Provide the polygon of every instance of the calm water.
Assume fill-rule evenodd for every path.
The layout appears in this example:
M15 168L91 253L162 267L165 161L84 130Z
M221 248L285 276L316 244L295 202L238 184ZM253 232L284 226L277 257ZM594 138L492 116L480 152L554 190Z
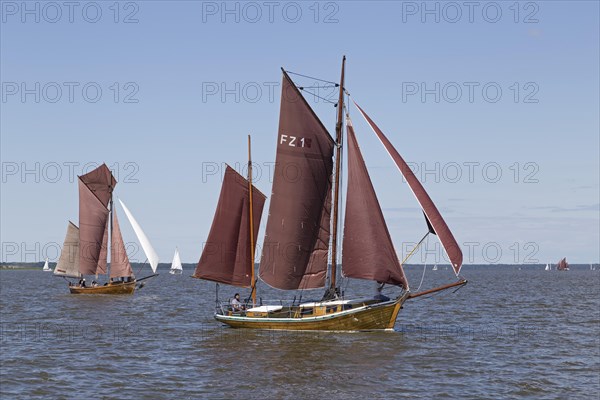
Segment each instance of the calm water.
M203 398L338 398L514 398L583 399L598 398L600 386L600 271L576 270L565 273L525 267L466 267L462 273L471 282L456 293L444 292L433 297L409 300L400 314L394 332L364 333L305 333L232 330L213 321L214 284L189 278L191 269L179 277L164 272L131 297L106 296L92 297L69 295L64 281L41 271L0 271L1 310L1 397L15 399L36 397L59 398ZM451 271L427 271L423 288L451 280ZM347 292L372 294L370 283L352 283ZM414 290L421 279L422 267L414 267L409 273ZM221 297L230 297L235 290L221 285ZM305 300L319 296L321 292L304 293ZM274 295L263 291L266 298Z

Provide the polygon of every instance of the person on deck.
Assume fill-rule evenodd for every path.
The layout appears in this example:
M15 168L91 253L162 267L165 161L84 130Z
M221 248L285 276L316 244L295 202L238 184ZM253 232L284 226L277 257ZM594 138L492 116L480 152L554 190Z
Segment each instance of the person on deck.
M84 277L80 282L80 286L83 288L87 287L86 286L85 279Z
M383 301L387 301L391 299L382 293L383 288L385 284L386 283L377 282L376 285L376 293L374 297L377 300Z
M232 308L233 311L240 311L244 310L244 306L243 305L240 301L240 297L239 293L236 293L232 299L231 298L230 304Z

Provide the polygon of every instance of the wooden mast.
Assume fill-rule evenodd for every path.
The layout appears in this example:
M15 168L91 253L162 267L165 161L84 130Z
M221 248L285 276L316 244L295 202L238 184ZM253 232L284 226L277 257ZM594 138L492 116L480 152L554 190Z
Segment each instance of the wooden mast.
M112 262L113 264L112 256L112 252L113 251L109 252L109 248L112 249L113 227L113 206L114 208L113 199L112 189L111 187L110 208L109 218L110 228L110 237L108 241L107 239L107 255L111 253L111 257L110 268L108 262L106 263L107 265L106 271L108 284L109 283L111 282L110 274L110 270L112 269ZM97 280L97 276L96 274L96 278Z
M337 105L336 142L335 173L335 187L334 194L333 215L332 250L330 284L330 288L335 291L336 285L337 263L337 247L338 225L338 212L339 198L340 182L341 160L341 155L343 116L344 76L345 62L346 58L344 54L342 61L342 67L339 88L339 99Z
M256 304L256 287L255 268L254 261L255 257L253 225L253 208L252 185L252 172L251 149L251 137L252 136L248 135L248 170L249 204L249 215L250 243L250 252L251 274L251 294L253 306Z

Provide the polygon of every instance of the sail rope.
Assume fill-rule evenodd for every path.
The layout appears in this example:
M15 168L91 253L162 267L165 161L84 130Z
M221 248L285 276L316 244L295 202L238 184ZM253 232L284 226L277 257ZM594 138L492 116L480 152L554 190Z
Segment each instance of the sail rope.
M322 100L331 104L336 104L337 106L337 103L326 98L318 95L315 93L305 89L304 87L297 86L298 89L309 94L318 98Z
M339 83L318 78L305 75L297 73L290 71L285 71L289 74L290 74L302 77L319 81L327 83L334 85L334 87L339 87Z
M419 292L420 289L424 280L425 274L426 274L427 262L426 263L427 251L425 254L425 262L423 267L423 271L420 283L417 289L416 288L416 292ZM426 249L430 247L428 247L429 241L429 235L427 235L426 244L425 242Z

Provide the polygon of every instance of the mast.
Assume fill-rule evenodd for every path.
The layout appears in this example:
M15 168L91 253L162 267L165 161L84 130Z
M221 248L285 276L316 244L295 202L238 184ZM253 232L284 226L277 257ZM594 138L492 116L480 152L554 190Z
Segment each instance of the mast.
M256 287L255 270L254 259L255 255L254 242L253 211L252 184L252 172L251 149L251 137L252 136L248 135L248 178L249 200L249 220L250 242L250 252L251 274L251 292L252 302L254 306L256 303Z
M110 238L107 242L107 247L110 243L111 247L112 251L113 229L114 224L113 221L113 209L114 205L113 202L113 196L111 191L110 200L110 212L109 216L110 230ZM114 261L112 256L113 252L111 251L111 260L110 265L107 263L106 275L109 282L110 282L110 270L112 269L113 263ZM107 251L108 253L108 248Z
M336 127L336 146L335 169L335 182L334 193L333 216L332 249L331 253L332 257L331 261L332 263L330 279L330 288L335 290L336 286L337 262L337 247L338 225L338 211L339 199L340 181L341 159L341 155L343 115L344 76L345 62L346 58L344 54L342 61L342 66L340 82L339 97L337 107L338 109Z

